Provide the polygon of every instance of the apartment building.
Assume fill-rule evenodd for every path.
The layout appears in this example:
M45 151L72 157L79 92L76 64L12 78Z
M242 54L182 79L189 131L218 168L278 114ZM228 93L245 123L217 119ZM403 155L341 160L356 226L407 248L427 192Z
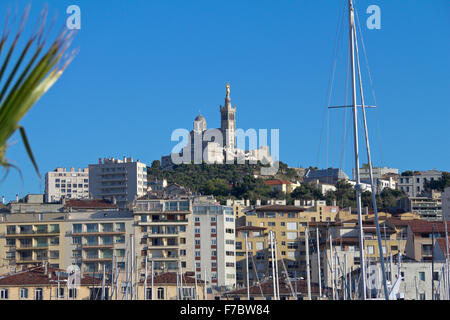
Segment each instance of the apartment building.
M412 176L400 176L398 179L398 189L403 191L408 194L409 197L416 197L420 196L424 190L424 186L425 182L430 181L439 180L442 176L442 172L435 170L430 170L426 171L418 171L414 172Z
M398 175L400 171L396 168L382 167L374 167L372 168L373 178L376 179L384 179L385 176L389 174L394 174ZM367 164L360 168L360 179L363 180L370 180L370 173L368 165ZM352 169L353 179L354 181L355 179L355 169Z
M135 250L137 258L136 266L142 271L145 267L145 260L152 262L156 271L161 272L171 272L182 269L184 271L193 271L194 260L192 247L193 239L193 225L191 216L193 212L192 202L188 197L178 196L162 198L162 195L150 194L150 193L135 200L133 209L135 226Z
M66 231L65 235L64 248L66 255L65 267L72 264L77 265L83 273L94 274L101 274L104 267L106 272L110 272L113 267L124 270L128 259L127 254L130 254L132 241L131 237L134 233L134 220L132 211L108 211L90 210L85 212L75 212L67 213L65 219L65 225Z
M441 238L445 239L445 226L444 222L440 221L433 222L429 221L419 220L414 220L409 222L407 232L406 255L410 258L416 261L428 261L432 260L433 256L433 236L436 241Z
M21 214L17 213L15 214L3 214L0 226L0 274L17 271L23 267L32 266L37 266L43 263L48 262L51 267L58 268L64 266L65 249L63 243L63 239L65 231L64 217L64 213L53 213Z
M231 288L235 286L236 280L236 276L235 267L236 263L235 250L235 219L232 207L219 205L213 197L195 197L193 203L193 213L192 217L194 225L194 236L191 243L195 259L195 270L197 278L210 282L213 286Z
M104 199L108 199L111 201L116 201L120 208L125 208L130 203L147 192L147 166L138 160L134 162L132 158L125 157L121 160L111 158L99 159L98 164L89 164L89 192L93 198Z
M402 300L440 300L445 299L444 271L445 263L441 262L435 262L432 265L431 261L418 262L402 256L400 264L396 258L392 263L388 262L386 269L387 273L388 291L401 275L399 287L395 298ZM368 297L373 298L384 299L384 295L380 263L376 262L369 266L367 274L369 278L367 282L368 290ZM360 275L360 270L358 269L351 275L352 283L351 287L355 288Z
M449 221L450 219L450 187L448 187L444 189L444 191L441 196L442 206L442 214L443 220Z
M69 170L59 167L52 171L45 174L45 202L51 202L49 203L59 202L62 198L71 199L82 199L89 198L89 169L87 168L81 169L80 167L77 172L73 167Z
M311 208L307 209L295 206L279 205L270 205L266 206L258 207L251 211L247 212L243 218L246 222L239 224L241 225L267 228L265 234L273 230L279 251L277 253L280 264L280 268L285 266L286 270L291 277L299 276L306 277L306 261L305 232L308 222L315 221L326 221L330 222L334 221L338 211L338 207L330 207L323 205L317 205ZM264 263L264 270L261 264L259 266L261 277L268 277L271 273L271 255L267 249L271 247L266 236L262 249L260 243L256 252L252 252ZM241 259L243 252L238 252L237 262ZM235 244L239 247L239 242Z
M270 246L268 239L268 234L265 227L251 226L240 226L236 228L236 283L237 287L242 287L247 286L247 268L249 272L249 283L252 284L258 282L267 277L267 259L268 255L266 251ZM247 266L247 258L248 260L248 269Z
M422 219L435 221L437 220L441 221L443 216L442 209L442 203L441 198L435 197L431 198L425 197L404 197L406 198L399 199L397 203L397 207L407 212L412 212L418 214Z

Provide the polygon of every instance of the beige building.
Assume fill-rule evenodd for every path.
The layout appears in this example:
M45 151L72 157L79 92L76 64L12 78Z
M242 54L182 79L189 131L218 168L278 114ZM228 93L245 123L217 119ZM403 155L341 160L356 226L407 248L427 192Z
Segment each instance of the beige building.
M433 236L436 241L441 238L445 239L445 226L444 222L440 221L433 222L421 220L415 220L409 222L407 232L406 255L410 258L416 261L428 261L432 260L433 254L433 241L432 243Z
M52 171L45 174L45 202L52 202L50 203L59 202L62 198L71 199L82 199L89 198L89 169L87 168L75 170L75 168L68 169L59 167Z
M126 208L128 204L135 200L135 197L139 197L143 195L147 192L147 165L139 161L135 161L131 158L124 157L124 159L120 160L112 158L99 159L99 163L89 165L89 192L93 198L100 199L108 199L112 201L116 201L120 208Z
M0 277L0 301L13 300L83 300L100 299L102 290L102 281L85 275L81 277L80 285L75 288L67 287L68 274L63 270L56 268L41 266L32 268L6 275ZM107 295L108 288L105 286L105 295Z
M38 214L8 214L3 215L0 225L0 274L17 271L24 266L36 266L46 262L50 263L50 267L59 268L64 266L65 253L63 240L65 232L64 213L40 213Z
M181 276L174 272L163 272L153 276L153 292L152 289L152 282L151 275L147 273L147 283L145 286L145 278L139 283L138 290L138 300L204 300L205 296L205 283L201 280L195 279L192 273L185 273Z
M334 221L338 211L338 207L332 207L318 204L308 209L301 208L296 206L276 205L271 205L258 207L251 211L247 212L245 216L240 219L239 226L266 228L264 231L260 230L251 230L237 229L238 233L236 240L236 263L237 283L243 286L245 279L245 242L244 237L246 233L253 232L248 237L250 240L249 244L252 256L255 261L254 264L257 271L250 273L253 281L257 280L256 274L260 280L271 275L271 270L272 261L268 236L269 231L273 231L279 250L277 251L280 274L287 271L290 277L306 277L305 230L308 222L315 221L326 221L330 222Z
M131 247L131 237L134 233L134 229L133 225L134 221L132 212L128 211L100 211L91 210L83 212L72 212L66 214L65 223L66 233L65 231L64 248L66 255L65 267L71 264L77 265L83 273L93 274L94 273L101 274L104 266L106 272L111 272L114 262L114 268L124 269L127 261L127 256Z
M148 194L136 200L133 209L135 225L135 252L137 261L136 266L142 270L145 266L145 258L148 257L149 261L153 261L155 270L168 272L182 269L185 271L193 271L193 252L191 244L193 243L193 225L191 216L192 214L192 203L188 197L162 198Z

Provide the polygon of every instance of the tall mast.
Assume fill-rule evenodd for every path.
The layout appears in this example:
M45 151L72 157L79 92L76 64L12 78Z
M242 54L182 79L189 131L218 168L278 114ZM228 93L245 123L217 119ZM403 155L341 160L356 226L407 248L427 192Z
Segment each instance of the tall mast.
M130 256L131 264L131 300L133 300L134 288L134 282L133 284L134 278L134 241L132 233L130 236L131 246L131 258Z
M332 240L332 236L330 232L329 236L330 252L331 269L331 273L332 291L332 295L334 301L335 299L335 290L334 273L334 264L333 255Z
M151 264L151 300L154 300L154 262L152 259Z
M276 284L277 300L280 300L279 283L279 278L278 261L278 256L277 251L278 247L276 237L274 237L274 241L275 255L275 268L276 280Z
M350 40L352 81L353 124L355 163L355 170L356 186L355 184L358 219L359 229L359 237L360 265L362 277L362 299L366 301L366 274L363 251L364 246L363 237L362 215L361 206L361 191L359 165L358 129L357 108L356 88L355 69L354 35L353 30L355 25L354 22L354 12L352 0L349 0L349 34Z
M145 256L145 269L144 286L144 300L146 300L148 299L147 292L147 287L148 271L148 258L149 257Z
M448 235L447 224L447 220L445 220L445 230L446 248L446 261L445 259L446 265L445 264L446 269L445 273L446 285L446 293L445 295L447 298L448 301L450 298L450 293L449 288L450 284L449 273L449 248Z
M309 228L307 225L305 232L305 241L306 261L306 265L307 281L307 285L308 299L312 301L311 292L310 271L309 251Z
M319 291L319 299L322 298L322 289L321 272L320 257L319 238L319 230L317 226L316 228L316 233L317 251L317 255L318 273Z
M273 238L273 231L269 231L270 246L271 250L272 268L273 286L274 300L277 300L276 288L275 271L274 253Z
M250 300L250 293L249 278L249 274L248 257L248 247L247 236L247 232L245 235L245 241L246 259L246 271L247 289L247 300Z

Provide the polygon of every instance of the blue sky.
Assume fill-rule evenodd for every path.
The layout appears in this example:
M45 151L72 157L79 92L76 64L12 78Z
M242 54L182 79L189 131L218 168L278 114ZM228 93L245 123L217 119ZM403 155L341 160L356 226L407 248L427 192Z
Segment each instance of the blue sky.
M131 156L148 164L171 151L176 143L170 141L172 130L179 128L190 129L199 109L207 120L209 128L220 126L219 104L223 104L226 82L230 81L232 103L237 105L237 128L280 129L280 159L293 166L342 167L349 175L353 166L351 135L343 145L344 110L326 112L330 73L335 58L334 49L337 28L346 1L298 1L230 1L72 0L34 0L28 30L32 29L37 14L46 1L52 14L58 12L58 23L63 24L67 18L66 9L71 4L80 5L82 26L73 45L81 51L59 81L20 122L26 129L41 172L45 173L57 167L84 167L97 162L98 158ZM450 170L449 120L450 60L450 6L448 0L418 1L358 0L356 5L361 23L378 109L368 111L370 134L374 164L395 167L401 170ZM18 194L43 192L44 184L35 174L19 136L15 133L7 153L8 159L20 167L24 177L23 183L13 170L0 186L0 194L12 199ZM345 83L347 31L342 28L331 105L342 105L345 99ZM381 8L381 30L368 30L366 8L373 3ZM367 103L374 103L363 56L361 57ZM2 22L9 3L17 2L22 9L27 1L1 1L0 14ZM349 112L345 125L351 130ZM361 164L365 159L363 148Z

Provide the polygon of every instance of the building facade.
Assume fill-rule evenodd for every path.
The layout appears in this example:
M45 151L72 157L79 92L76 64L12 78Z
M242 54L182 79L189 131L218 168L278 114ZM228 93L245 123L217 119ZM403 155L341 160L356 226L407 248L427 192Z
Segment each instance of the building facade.
M193 271L194 258L191 244L193 236L192 210L192 203L189 198L183 197L167 199L157 198L152 198L148 195L136 200L133 209L135 225L135 245L136 251L137 267L142 271L145 267L145 259L153 263L155 270L162 272L173 272L178 270L189 271Z
M139 161L133 161L133 158L125 158L122 160L111 158L99 159L99 163L89 165L89 192L93 198L100 199L108 199L111 201L116 201L120 208L126 208L128 204L135 200L135 198L144 195L147 191L147 165Z
M430 170L426 171L418 171L414 172L412 176L400 176L398 179L398 189L403 191L408 194L409 197L416 197L421 196L424 191L424 185L428 180L428 182L440 179L442 176L442 172L435 170Z
M235 219L232 207L222 206L213 199L205 199L203 197L194 199L193 208L193 214L191 217L194 221L194 236L192 244L195 258L195 271L198 278L210 282L213 286L229 288L233 288L236 283L236 276L235 267L236 263L235 250Z
M89 169L87 168L75 170L75 168L71 168L69 172L66 168L57 168L54 170L45 174L45 202L52 202L50 203L59 202L62 198L71 199L85 199L89 198Z

